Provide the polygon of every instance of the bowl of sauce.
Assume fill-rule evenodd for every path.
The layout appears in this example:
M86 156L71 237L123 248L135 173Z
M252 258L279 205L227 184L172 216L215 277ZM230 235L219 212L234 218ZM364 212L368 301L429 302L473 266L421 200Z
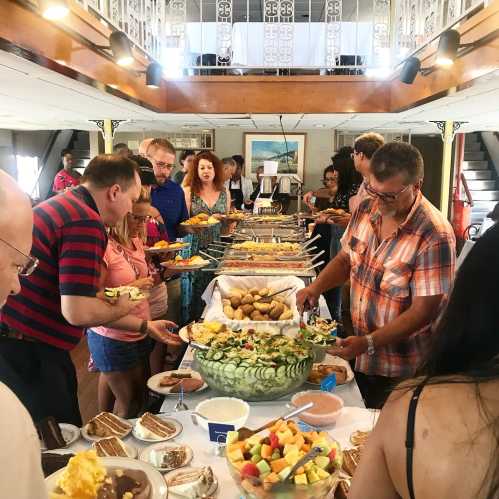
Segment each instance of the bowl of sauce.
M295 408L306 404L310 402L314 404L312 408L299 414L297 417L306 423L315 426L327 426L333 424L339 416L344 406L343 400L338 396L328 392L317 390L309 390L296 393L291 399L291 403Z
M195 411L204 416L207 419L198 418L198 423L206 430L208 430L208 421L214 423L220 423L234 425L236 430L245 425L249 415L250 409L248 404L243 400L231 397L216 397L203 401L196 406Z

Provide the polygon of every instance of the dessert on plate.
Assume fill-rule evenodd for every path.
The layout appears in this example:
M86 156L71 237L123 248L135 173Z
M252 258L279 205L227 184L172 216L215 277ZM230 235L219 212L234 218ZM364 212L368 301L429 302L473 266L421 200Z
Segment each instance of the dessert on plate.
M109 437L114 436L123 438L125 436L130 432L131 426L113 414L108 412L102 412L87 422L86 429L88 435L95 437Z
M190 498L200 498L209 493L209 491L213 488L215 480L212 469L209 467L203 467L201 468L188 468L171 473L165 477L168 487L169 493L175 496Z
M119 457L128 457L127 449L124 443L118 438L113 436L113 437L104 438L93 443L93 446L97 453L98 457L108 457L112 456Z
M146 411L136 422L135 427L135 432L138 437L143 439L160 440L170 437L175 434L177 430L174 425Z

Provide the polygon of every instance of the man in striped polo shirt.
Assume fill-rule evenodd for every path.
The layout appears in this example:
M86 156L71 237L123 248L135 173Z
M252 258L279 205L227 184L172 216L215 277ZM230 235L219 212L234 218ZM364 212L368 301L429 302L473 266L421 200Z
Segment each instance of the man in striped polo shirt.
M85 327L110 323L126 316L138 305L126 296L111 304L97 297L101 266L107 243L105 225L113 226L131 210L133 201L138 198L141 184L136 163L128 159L103 155L94 158L88 165L80 186L43 202L34 208L34 222L32 255L39 260L37 269L30 276L21 278L21 289L18 295L9 297L2 310L0 344L0 377L17 395L28 409L35 422L47 416L54 416L58 421L82 425L78 404L76 373L69 354L82 338Z

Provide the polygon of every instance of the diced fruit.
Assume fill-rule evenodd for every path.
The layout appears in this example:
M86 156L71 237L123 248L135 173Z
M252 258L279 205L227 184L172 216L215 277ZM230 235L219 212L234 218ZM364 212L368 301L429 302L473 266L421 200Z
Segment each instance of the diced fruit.
M316 471L316 473L320 480L322 480L327 478L331 475L328 472L320 468L317 468Z
M302 446L302 450L306 453L310 451L311 449L311 448L310 444L305 444Z
M307 485L308 483L307 479L307 475L304 474L294 475L294 481L296 485Z
M278 474L281 481L283 481L286 479L290 472L292 468L293 467L289 466L280 471Z
M308 471L312 469L313 468L313 464L310 460L309 462L307 462L304 466L305 471Z
M253 455L261 455L261 450L262 446L261 444L257 444L250 449L250 453Z
M271 432L269 436L270 441L270 445L272 449L278 448L280 445L279 440L276 434L277 433Z
M314 483L320 480L317 474L314 470L311 470L307 472L307 476L306 474L309 483Z
M252 456L251 461L252 463L256 464L260 461L262 460L261 456L257 454Z
M271 461L277 460L281 458L281 456L280 452L276 451L274 451L271 457Z
M297 433L299 432L299 429L297 425L294 421L289 421L287 426L292 432Z
M252 476L253 477L259 477L260 475L260 471L258 467L255 464L251 463L247 463L241 470L241 477L244 478Z
M276 473L280 473L283 469L289 466L289 464L285 458L282 458L271 462L270 465L272 469L272 471Z
M269 473L271 472L271 469L267 461L266 461L262 459L262 460L257 463L257 465L256 465L260 472L260 474Z
M251 448L260 443L261 443L262 438L260 437L262 436L254 435L252 436L246 440L246 445L250 447Z
M270 459L270 458L272 454L272 448L270 445L264 444L261 447L261 457L264 459Z
M237 449L232 452L229 452L228 455L229 460L233 462L236 461L240 461L244 460L244 456L241 450L242 449Z
M226 444L228 445L238 441L239 435L238 436L238 431L231 431L227 432Z
M280 481L279 477L276 472L271 472L270 474L265 477L264 481L268 483L277 483Z
M306 473L305 472L305 471L304 467L299 467L296 471L295 475L296 474L297 475Z
M240 472L241 470L245 465L249 463L249 461L237 461L232 463Z
M315 463L319 468L326 469L330 462L330 458L329 457L321 456L317 456L314 461Z
M305 440L303 436L300 434L299 434L295 436L295 444L299 449L303 449L302 448L305 443Z
M299 451L295 449L295 450L292 451L285 455L285 459L288 463L288 464L292 466L296 464L300 458L301 457Z
M283 455L285 456L290 453L293 452L297 452L299 449L300 448L293 444L288 444L284 446Z
M290 430L286 428L286 430L281 432L282 431L280 431L276 433L278 437L280 445L284 445L284 440L286 440L290 438L293 438L293 434Z

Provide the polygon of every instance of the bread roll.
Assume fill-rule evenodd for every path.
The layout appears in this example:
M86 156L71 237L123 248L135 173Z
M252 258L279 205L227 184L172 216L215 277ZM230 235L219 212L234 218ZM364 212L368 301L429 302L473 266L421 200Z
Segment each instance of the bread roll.
M248 293L242 298L241 302L243 305L246 304L252 304L254 300L254 296Z
M226 316L230 319L233 319L234 317L234 310L231 306L227 306L227 305L223 307L223 311Z

